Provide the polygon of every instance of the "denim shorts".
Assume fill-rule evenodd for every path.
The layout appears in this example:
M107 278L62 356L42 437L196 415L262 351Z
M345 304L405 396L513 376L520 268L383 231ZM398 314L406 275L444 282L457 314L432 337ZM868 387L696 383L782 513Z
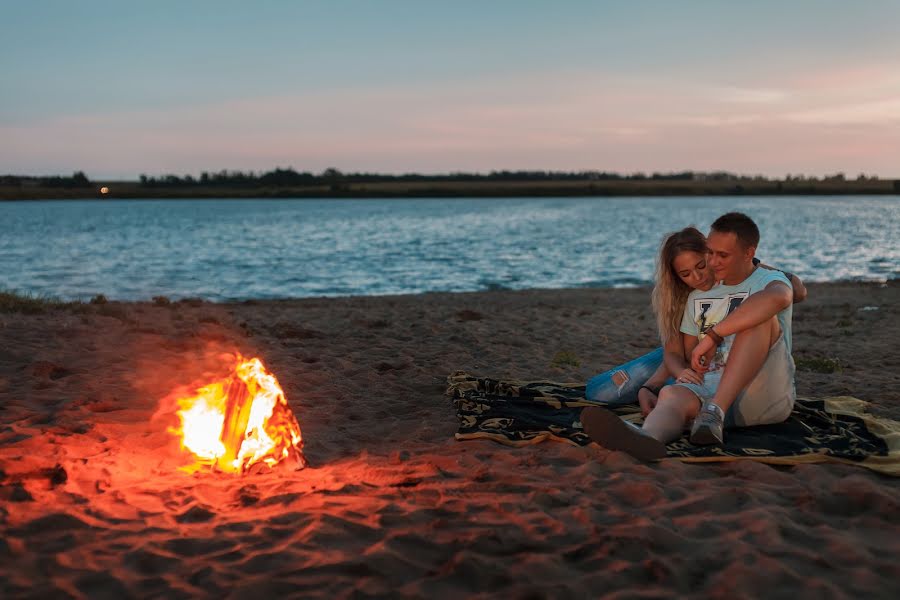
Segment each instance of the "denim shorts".
M795 365L782 334L771 348L761 369L747 387L742 391L726 413L725 427L740 427L784 422L793 410L796 395L794 383ZM673 384L692 390L704 405L714 397L724 369L704 374L704 384L680 383Z

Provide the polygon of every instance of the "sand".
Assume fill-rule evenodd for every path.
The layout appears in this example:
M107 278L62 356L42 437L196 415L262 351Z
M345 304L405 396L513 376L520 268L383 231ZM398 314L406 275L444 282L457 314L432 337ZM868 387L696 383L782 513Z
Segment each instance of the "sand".
M646 465L595 445L583 448L552 442L514 449L487 441L455 442L456 416L444 392L447 374L457 369L499 377L580 381L656 346L647 288L480 293L215 304L198 302L104 304L34 315L0 314L0 594L4 597L285 597L565 597L892 598L900 596L900 481L846 465L775 467L750 462L692 465L669 461ZM173 417L160 409L162 399L216 372L222 352L259 356L279 379L302 427L309 467L243 476L178 470L187 458L167 429ZM840 372L798 371L797 391L808 398L847 394L872 402L874 413L900 420L900 283L810 285L810 299L795 309L794 346L801 369L821 358L837 359ZM559 350L577 355L581 365L551 364Z

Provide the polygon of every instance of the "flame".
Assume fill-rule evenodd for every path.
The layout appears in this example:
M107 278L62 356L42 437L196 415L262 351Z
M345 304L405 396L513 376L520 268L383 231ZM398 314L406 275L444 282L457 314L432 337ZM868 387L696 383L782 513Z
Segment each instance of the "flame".
M178 414L182 425L172 432L180 436L182 447L195 455L201 464L214 464L221 470L231 472L245 472L251 466L260 462L272 466L292 456L298 461L298 467L306 466L302 451L302 438L299 425L285 398L284 393L274 376L269 373L258 358L246 359L239 356L233 373L224 379L199 388L194 396L178 399Z

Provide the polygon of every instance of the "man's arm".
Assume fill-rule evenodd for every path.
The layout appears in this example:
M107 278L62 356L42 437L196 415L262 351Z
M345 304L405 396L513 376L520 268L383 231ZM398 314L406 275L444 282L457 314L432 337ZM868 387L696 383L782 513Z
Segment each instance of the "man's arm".
M793 295L792 288L780 281L772 281L763 290L748 297L733 311L714 327L715 332L722 337L726 337L756 326L770 319L791 305L793 301Z
M770 319L786 308L790 306L793 300L792 288L781 281L771 281L763 291L751 295L741 303L739 307L712 328L713 333L723 338L756 326ZM711 354L715 349L716 345L712 335L707 334L697 345L691 353L691 364L693 369L699 372L704 372L706 365L700 364L700 357Z
M793 303L799 303L804 301L807 296L807 290L801 278L800 278L795 274L785 271L764 263L757 263L759 267L771 270L781 271L789 280L791 284L793 293Z

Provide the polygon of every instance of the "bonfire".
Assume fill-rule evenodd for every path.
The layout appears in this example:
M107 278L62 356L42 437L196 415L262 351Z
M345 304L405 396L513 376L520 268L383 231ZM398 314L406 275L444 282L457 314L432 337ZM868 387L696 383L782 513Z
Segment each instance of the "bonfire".
M233 371L225 378L208 384L196 390L195 395L177 399L180 426L171 431L180 438L182 448L193 454L196 460L191 470L208 464L224 472L245 473L255 465L272 467L284 461L295 464L298 469L307 465L302 453L302 438L299 425L274 375L269 373L258 358L247 359L238 356Z

